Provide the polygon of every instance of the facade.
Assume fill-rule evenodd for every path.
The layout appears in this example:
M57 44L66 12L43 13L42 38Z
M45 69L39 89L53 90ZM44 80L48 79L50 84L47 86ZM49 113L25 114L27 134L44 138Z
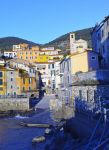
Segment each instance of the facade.
M81 72L86 72L94 70L98 70L99 69L98 60L98 53L95 52L91 50L84 50L83 52L83 48L81 52L79 50L79 54L77 51L77 53L73 53L70 57L71 61L71 68L72 74L78 73Z
M36 70L40 72L43 85L45 88L50 87L50 82L51 78L49 66L50 63L46 62L44 63L38 63L34 64L36 65Z
M51 84L51 89L54 93L54 91L57 92L58 92L60 85L60 74L59 76L60 70L60 61L56 61L54 62L53 62L49 65L51 77L51 82L50 80Z
M21 95L31 96L33 94L37 94L38 78L38 74L35 73L34 76L32 76L26 71L21 69L17 69L13 68L15 69L8 67L0 67L0 95L8 96L11 97Z
M38 46L34 46L30 47L28 44L22 43L24 44L14 45L13 46L13 53L17 53L16 56L17 54L17 58L30 61L31 62L36 62L37 56L39 53L40 47Z
M0 59L0 67L5 65L5 60L4 59Z
M31 50L30 49L32 50L39 51L39 46L34 46L30 47L29 44L23 43L22 44L14 45L13 46L13 51L27 50Z
M53 55L58 55L61 50L59 49L54 49L54 47L52 48L42 48L40 52L40 55L50 55L48 56Z
M4 51L4 54L2 54L6 57L11 58L16 58L17 56L17 52L11 51Z
M88 49L88 45L87 41L86 41L82 39L76 40L75 37L75 33L70 33L70 52L71 54L76 52L80 50L81 50L85 51L83 50Z
M44 54L42 55L39 54L36 59L36 62L41 63L50 61L49 60L49 55L45 54L47 55Z
M5 95L6 93L6 69L4 67L0 66L0 95Z
M109 69L109 16L107 16L101 23L96 25L92 32L92 42L93 50L99 53L99 65L101 69Z
M17 58L25 60L32 62L36 62L37 61L37 57L39 53L39 51L35 50L31 50L25 49L27 50L23 50L17 51Z
M75 34L70 34L70 51L71 49L70 55L63 59L60 63L60 73L61 79L60 90L61 88L60 95L60 99L65 101L67 104L71 104L72 102L72 96L73 98L72 90L72 86L71 84L73 79L75 78L72 78L73 75L82 73L82 72L86 73L92 71L97 70L99 69L98 58L98 53L94 51L90 50L92 49L87 49L87 42L83 40L80 40L76 41L75 38Z
M16 58L17 59L12 59L8 61L7 60L7 64L11 67L17 69L15 68L20 69L26 70L29 74L31 74L32 75L33 73L33 77L36 71L35 68L35 64L28 61Z
M71 61L70 56L67 56L67 57L63 59L60 63L60 88L59 97L61 100L67 102L65 103L69 103L71 98L71 97L72 93L71 95L72 90L69 85L70 85L71 79L71 74L72 76L71 71Z

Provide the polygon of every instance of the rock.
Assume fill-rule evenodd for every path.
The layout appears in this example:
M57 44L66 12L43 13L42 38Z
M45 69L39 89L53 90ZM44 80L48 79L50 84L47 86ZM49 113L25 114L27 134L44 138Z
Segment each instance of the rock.
M49 135L50 134L52 133L52 129L48 128L45 129L45 134Z
M45 137L44 136L41 136L33 138L32 143L37 143L44 142L45 141Z

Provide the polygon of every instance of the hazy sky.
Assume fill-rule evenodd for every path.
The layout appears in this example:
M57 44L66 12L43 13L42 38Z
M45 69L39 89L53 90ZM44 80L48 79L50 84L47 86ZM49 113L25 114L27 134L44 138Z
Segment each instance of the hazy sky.
M22 38L38 43L45 43L50 41L54 39L59 36L71 31L74 31L80 29L91 27L95 25L95 23L102 21L102 20L105 16L109 15L109 0L0 0L0 37L12 36L16 36Z

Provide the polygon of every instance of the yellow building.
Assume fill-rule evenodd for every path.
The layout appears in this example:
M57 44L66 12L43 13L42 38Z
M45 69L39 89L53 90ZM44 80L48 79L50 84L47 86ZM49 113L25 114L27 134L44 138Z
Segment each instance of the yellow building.
M37 94L37 87L38 85L37 76L32 77L24 70L20 69L16 69L8 68L0 67L0 95L15 96L25 94L23 95L28 95L30 96L32 94Z
M37 57L39 53L39 51L35 50L21 50L17 52L17 58L30 61L31 62L36 62L37 61Z
M59 54L61 55L57 54L59 55L51 55L49 56L49 60L62 60L63 59L63 55Z
M72 74L74 74L78 72L87 72L93 70L95 70L99 68L98 63L98 54L95 52L91 50L86 50L80 49L76 52L71 54L70 59L71 57L71 68Z
M36 62L43 63L44 62L48 62L49 60L49 55L38 55L36 59Z
M6 93L6 69L4 67L0 66L0 95L5 95Z
M20 89L20 93L26 93L24 94L31 93L31 94L37 91L37 84L36 77L30 77L27 72L23 70L23 71L22 73L21 70L22 71L20 68L20 72L20 73L18 79L18 84L20 88L18 89Z
M13 46L13 52L14 50L17 54L17 56L16 57L20 59L27 60L31 62L36 62L37 56L39 53L40 47L38 46L34 46L30 47L28 44L22 43L24 44L14 45Z

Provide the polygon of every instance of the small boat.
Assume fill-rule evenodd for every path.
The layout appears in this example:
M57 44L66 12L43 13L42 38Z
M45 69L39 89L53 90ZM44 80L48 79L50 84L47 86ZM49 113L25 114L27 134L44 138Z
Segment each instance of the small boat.
M33 138L32 143L37 143L44 142L46 140L44 136L41 136Z

